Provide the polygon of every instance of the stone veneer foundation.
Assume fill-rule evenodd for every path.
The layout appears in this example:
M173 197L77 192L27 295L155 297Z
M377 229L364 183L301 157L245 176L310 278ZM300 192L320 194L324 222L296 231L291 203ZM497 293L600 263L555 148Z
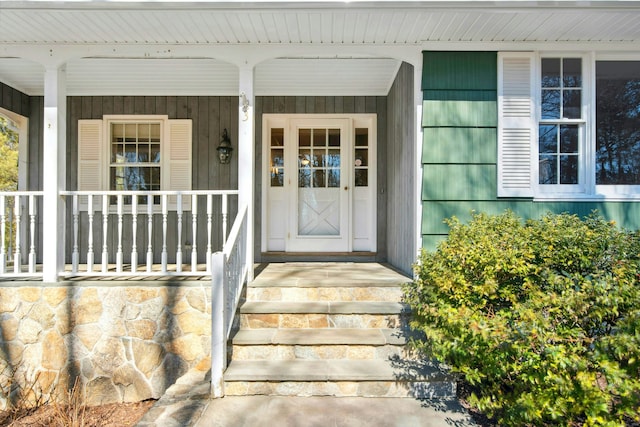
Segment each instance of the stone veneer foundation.
M94 405L116 402L132 402L161 397L166 389L191 368L206 370L210 364L211 304L210 281L197 282L153 283L144 286L84 285L80 282L34 287L2 284L0 288L0 385L5 386L10 378L17 379L23 392L36 385L30 393L32 398L41 395L45 398L68 390L76 377L84 387L87 403ZM0 408L6 407L8 397L0 393Z

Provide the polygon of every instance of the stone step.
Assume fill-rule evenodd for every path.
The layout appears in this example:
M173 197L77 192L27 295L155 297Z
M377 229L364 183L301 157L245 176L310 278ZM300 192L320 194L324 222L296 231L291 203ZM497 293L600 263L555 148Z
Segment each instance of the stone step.
M395 361L373 360L287 360L232 361L225 374L225 394L230 395L335 396L340 397L356 396L365 397L405 397L428 398L450 398L455 396L456 387L454 378L434 365L416 361L407 361L399 358Z
M312 313L308 314L284 313L246 313L240 315L240 321L239 328L244 329L277 328L285 329L294 328L399 328L407 321L402 319L405 314L332 314Z
M264 345L268 344L281 345L338 345L343 344L379 346L384 345L405 345L407 340L401 331L394 329L362 329L346 328L336 329L328 328L274 329L269 328L265 329L240 330L232 339L234 345Z
M395 285L383 286L376 285L372 286L342 286L338 287L330 286L313 286L309 287L305 286L248 286L246 298L249 301L271 301L304 302L318 301L325 302L329 301L336 302L362 301L395 302L399 301L402 297L402 291L401 287Z
M304 302L272 301L246 301L240 308L240 314L271 314L275 313L282 314L399 314L408 312L408 307L401 303L393 301L359 301L355 302L351 301L308 301Z
M241 330L233 339L232 352L233 360L288 360L303 359L307 360L328 359L340 359L355 360L378 359L387 360L394 357L408 357L409 352L404 349L407 340L400 331L392 329L357 329L343 328L305 329L279 329L272 328L268 329Z
M348 302L343 301L299 302L251 301L247 301L240 308L240 328L252 329L261 328L398 328L402 324L401 317L409 314L406 306L397 302L376 302L372 301Z

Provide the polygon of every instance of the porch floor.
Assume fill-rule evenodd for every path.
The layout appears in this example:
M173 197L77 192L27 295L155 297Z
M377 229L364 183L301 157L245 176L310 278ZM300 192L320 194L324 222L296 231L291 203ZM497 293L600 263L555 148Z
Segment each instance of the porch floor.
M396 283L400 280L407 280L407 276L403 273L394 270L391 266L374 262L272 262L270 263L256 263L254 273L255 279L251 285L255 287L268 287L274 284L281 286L297 287L312 282L318 285L330 287L348 285L357 287L370 285L373 277L379 285L381 280L387 281L391 284ZM191 272L191 265L184 264L181 270L189 275L179 275L175 264L167 265L167 275L161 274L161 264L154 264L150 275L144 275L146 266L139 266L136 275L129 274L131 265L125 264L121 273L116 273L116 264L109 264L107 275L103 275L99 270L101 265L94 265L94 274L88 273L72 274L72 265L68 263L65 267L65 276L61 277L61 282L98 281L105 282L126 282L207 281L211 280L211 275L206 274L206 264L198 264L195 274ZM30 275L23 273L19 276L8 275L0 278L0 283L15 282L42 282L38 274L42 272L42 265L36 265L36 274ZM86 271L86 265L79 265L79 271ZM12 267L7 269L10 274Z

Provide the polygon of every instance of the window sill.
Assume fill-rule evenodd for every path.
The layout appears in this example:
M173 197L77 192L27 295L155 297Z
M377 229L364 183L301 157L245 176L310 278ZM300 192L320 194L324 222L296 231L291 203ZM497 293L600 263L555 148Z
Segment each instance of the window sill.
M592 194L576 194L572 195L568 194L556 195L541 195L539 194L533 197L533 202L547 202L551 201L556 202L636 202L640 201L640 194L624 195L614 195Z

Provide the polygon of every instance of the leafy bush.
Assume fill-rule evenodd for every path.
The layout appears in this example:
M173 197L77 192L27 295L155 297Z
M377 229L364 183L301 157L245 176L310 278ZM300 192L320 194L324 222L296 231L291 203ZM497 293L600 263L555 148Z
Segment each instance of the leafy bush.
M469 398L471 404L503 425L624 425L640 419L640 234L620 229L595 214L582 220L575 215L547 215L540 219L524 221L511 212L495 216L475 214L467 226L454 218L447 221L450 231L448 239L440 244L435 252L423 252L416 265L416 281L405 288L405 297L414 314L412 325L426 334L426 340L413 342L421 350L447 364L464 378L474 391Z

